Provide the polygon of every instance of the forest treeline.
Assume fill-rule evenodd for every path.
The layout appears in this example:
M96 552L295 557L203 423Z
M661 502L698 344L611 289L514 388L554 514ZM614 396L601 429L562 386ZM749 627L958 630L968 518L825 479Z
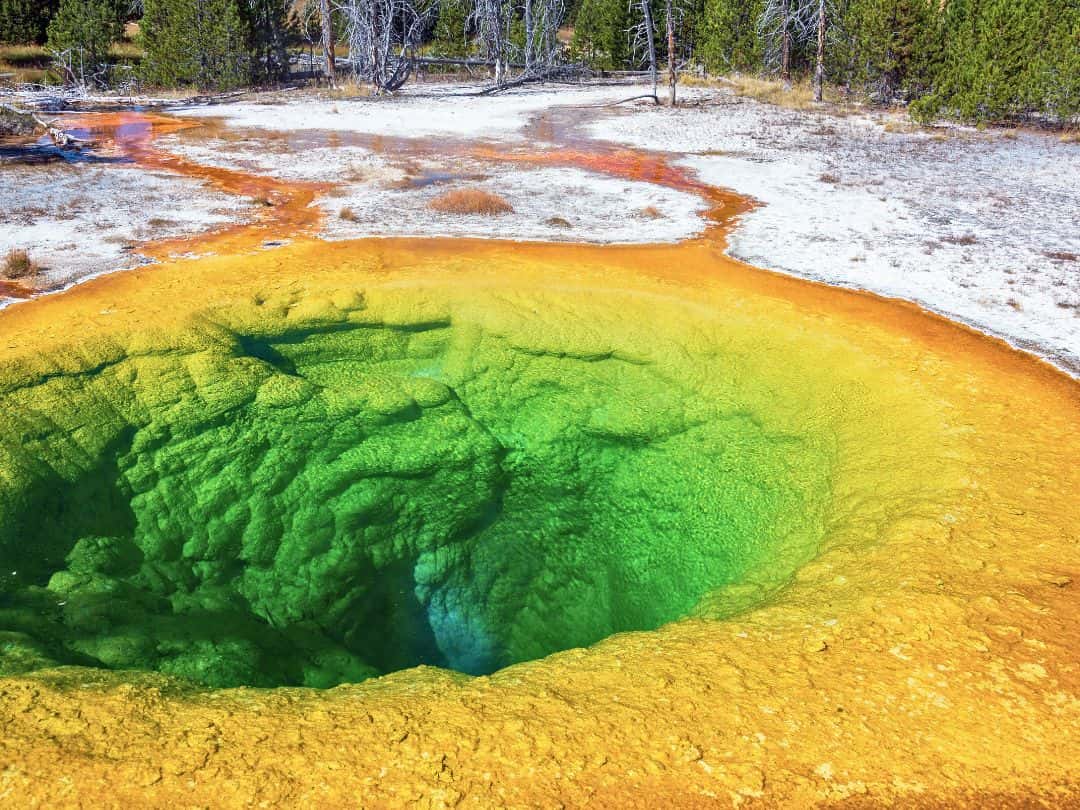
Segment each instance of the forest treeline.
M128 23L138 22L138 63L124 68L144 84L224 89L249 84L267 84L287 79L290 54L340 47L352 57L355 71L381 88L393 89L406 79L417 56L487 59L502 82L516 69L576 63L607 71L673 68L718 75L736 72L766 75L793 81L819 73L836 94L883 103L905 103L919 117L951 116L969 120L996 120L1035 116L1058 122L1075 122L1080 114L1080 0L569 0L299 0L0 0L0 43L43 43L53 52L57 71L67 81L106 85L115 79L116 60L108 54Z

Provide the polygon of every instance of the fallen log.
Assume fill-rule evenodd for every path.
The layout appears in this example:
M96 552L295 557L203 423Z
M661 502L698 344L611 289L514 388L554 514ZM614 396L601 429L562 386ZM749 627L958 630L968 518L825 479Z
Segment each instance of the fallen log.
M415 64L429 66L453 66L476 67L495 67L495 61L477 58L430 57L414 57L410 60ZM527 65L516 63L511 63L505 66L514 69L524 69Z
M532 70L525 73L514 80L481 90L477 95L489 95L522 86L529 83L557 82L574 83L578 82L593 75L592 71L584 65L579 64L563 65L541 70Z
M79 150L87 146L92 145L93 141L88 141L76 138L68 133L56 127L47 126L46 129L48 135L59 149L66 150Z
M615 106L632 101L643 99L652 99L657 105L660 103L657 94L648 93L644 94L625 98L603 106Z
M40 122L33 115L8 104L0 104L0 136L21 136L32 135L39 131Z
M66 150L77 150L92 145L93 142L77 138L45 121L33 112L21 110L9 104L0 104L0 135L28 136L43 133L48 136L59 149Z

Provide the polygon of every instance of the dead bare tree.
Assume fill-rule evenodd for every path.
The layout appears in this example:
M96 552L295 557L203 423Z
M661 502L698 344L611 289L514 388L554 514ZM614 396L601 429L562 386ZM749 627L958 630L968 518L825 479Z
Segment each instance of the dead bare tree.
M322 46L326 65L326 71L327 79L331 86L336 86L336 60L332 14L330 0L319 0L319 13L320 17Z
M532 65L534 29L533 18L533 4L531 0L523 0L523 13L525 32L525 36L524 59L526 71L531 71Z
M641 15L639 20L630 30L632 50L636 53L644 52L650 74L654 101L659 105L658 86L658 66L656 40L656 25L649 0L631 0L630 10L633 14L636 6ZM685 12L682 0L665 0L664 10L665 16L669 102L673 107L676 103L676 88L678 77L678 54L676 30L681 25Z
M508 0L475 0L468 22L474 27L484 56L493 64L495 82L498 87L502 85L508 80L508 67L510 60L510 40L509 33L512 11Z
M792 51L795 44L805 40L811 25L811 13L818 0L767 0L758 21L757 28L758 35L765 45L765 64L773 69L779 69L781 79L786 82L791 81L791 65Z
M538 71L548 71L559 63L561 55L561 48L557 37L558 29L564 18L566 9L565 0L523 0L523 15L525 26L525 39L523 59L526 73L534 74Z
M54 67L59 70L64 79L65 85L77 88L85 92L91 88L103 88L108 87L109 65L91 57L84 48L73 47L62 50L53 50L51 53Z
M810 42L814 36L818 36L818 63L815 70L820 69L823 77L826 29L825 24L827 17L833 17L833 0L767 0L757 24L757 33L765 45L765 62L768 67L778 71L783 81L790 82L793 50L796 46Z
M338 8L346 24L346 36L349 47L351 61L358 77L373 84L379 93L394 92L407 81L413 68L412 54L420 41L433 6L432 0L339 0Z
M314 47L316 37L313 33L313 21L318 20L318 40L323 56L324 72L331 86L336 86L336 67L332 9L329 0L287 0L286 10L289 19L300 31L309 46L310 62L309 69L314 67Z
M657 60L655 37L655 27L649 0L630 0L630 10L632 14L636 4L641 12L641 18L630 30L631 44L633 52L638 53L644 50L650 74L652 86L652 96L655 103L659 104Z
M818 0L817 50L814 79L814 98L815 102L821 102L823 98L824 64L826 20L826 0Z
M672 0L665 0L665 12L668 58L669 103L673 108L676 104L676 87L677 79L675 41L675 25L673 4Z

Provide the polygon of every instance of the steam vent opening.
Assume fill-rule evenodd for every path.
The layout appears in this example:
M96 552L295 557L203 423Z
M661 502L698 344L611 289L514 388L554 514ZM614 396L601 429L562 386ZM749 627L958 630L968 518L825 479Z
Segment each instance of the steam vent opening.
M2 672L24 672L62 664L162 671L213 687L300 685L325 688L427 663L475 675L692 615L711 618L749 607L811 557L821 536L830 485L831 444L778 405L770 384L755 388L738 358L722 351L642 338L640 328L579 333L558 327L558 306L486 302L483 319L447 309L432 313L398 293L395 313L364 302L305 319L258 299L248 312L198 318L183 334L111 349L104 358L44 361L46 370L12 374L2 400L6 479L0 483Z

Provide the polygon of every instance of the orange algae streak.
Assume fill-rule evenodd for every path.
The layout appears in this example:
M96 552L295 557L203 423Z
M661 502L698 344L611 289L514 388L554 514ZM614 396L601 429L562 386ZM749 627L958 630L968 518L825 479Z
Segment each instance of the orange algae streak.
M0 298L25 299L32 297L34 293L33 289L26 286L15 281L4 280L0 279Z
M223 227L202 235L157 241L141 245L138 251L151 258L163 259L192 252L205 253L243 253L260 247L268 240L283 240L316 234L322 222L322 211L311 205L318 195L329 188L324 184L282 180L247 172L203 165L160 149L154 143L158 137L201 127L202 123L162 115L132 112L82 114L64 118L64 129L73 135L112 149L141 168L166 171L205 182L221 192L253 199L258 206L251 221Z

